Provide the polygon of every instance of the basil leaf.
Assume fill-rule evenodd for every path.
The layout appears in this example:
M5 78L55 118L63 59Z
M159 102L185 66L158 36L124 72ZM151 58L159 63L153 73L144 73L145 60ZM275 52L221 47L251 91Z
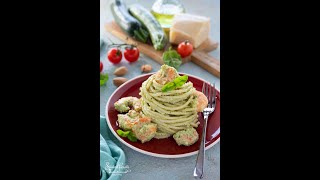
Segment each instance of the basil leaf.
M135 142L137 141L137 139L133 133L133 132L130 131L130 132L127 137L130 141Z
M176 87L180 87L187 82L188 78L188 76L186 75L178 77L172 81L175 83Z
M123 138L123 131L119 129L117 131L118 135L122 136Z
M100 86L104 85L108 80L108 74L101 74L100 72Z
M118 129L117 132L121 137L127 137L129 135L130 131L123 131L120 129Z
M174 67L177 71L178 69L182 63L181 57L180 54L176 53L178 52L174 50L171 50L171 47L169 50L164 52L162 58L165 64L169 66Z
M174 82L171 82L167 83L164 87L163 85L162 92L165 92L175 89L175 83Z
M130 141L135 142L137 141L137 139L133 133L132 131L123 131L120 129L118 129L117 132L121 137L127 137Z
M162 87L162 92L165 92L176 89L176 88L180 87L187 82L188 78L188 76L186 75L182 76L180 76L174 79L173 81L166 84Z

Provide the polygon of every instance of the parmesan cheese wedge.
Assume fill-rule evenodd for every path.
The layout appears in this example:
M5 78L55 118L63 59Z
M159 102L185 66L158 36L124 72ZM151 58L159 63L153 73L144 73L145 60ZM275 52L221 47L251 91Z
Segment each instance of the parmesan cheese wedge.
M170 29L169 37L170 43L174 44L178 44L186 40L190 40L189 41L194 47L195 48L199 47L209 36L210 28L210 18L206 17L183 13L184 14L176 14L174 17L171 28Z

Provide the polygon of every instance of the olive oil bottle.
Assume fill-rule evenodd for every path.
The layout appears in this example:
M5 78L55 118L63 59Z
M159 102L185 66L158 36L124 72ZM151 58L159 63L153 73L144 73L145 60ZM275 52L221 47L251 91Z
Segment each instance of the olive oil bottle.
M163 29L164 29L166 33L168 33L172 24L172 20L173 20L175 14L180 13L185 13L185 9L181 2L178 0L156 0L151 9L151 12L158 21Z

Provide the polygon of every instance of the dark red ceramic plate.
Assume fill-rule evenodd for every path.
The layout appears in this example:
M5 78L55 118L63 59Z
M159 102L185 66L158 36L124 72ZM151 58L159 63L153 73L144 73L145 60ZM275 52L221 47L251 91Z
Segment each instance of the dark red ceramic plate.
M153 73L142 75L128 81L120 86L111 96L108 101L106 107L106 120L109 127L111 131L119 141L131 148L141 153L157 157L168 158L177 158L189 156L196 154L198 151L200 143L200 139L194 144L190 146L181 146L177 145L175 141L172 137L164 139L153 139L150 141L142 144L141 142L132 142L125 138L120 137L115 131L120 128L117 125L117 117L118 113L114 107L114 103L118 100L123 97L132 96L140 98L141 97L139 94L141 85L147 78L153 74ZM213 147L220 139L220 94L217 90L217 103L215 112L209 116L207 128L206 143L206 149ZM191 81L196 89L201 92L204 80L194 76L187 74L189 76L188 81ZM200 137L202 136L203 115L199 112L199 118L200 124L197 129ZM179 73L182 75L184 73Z

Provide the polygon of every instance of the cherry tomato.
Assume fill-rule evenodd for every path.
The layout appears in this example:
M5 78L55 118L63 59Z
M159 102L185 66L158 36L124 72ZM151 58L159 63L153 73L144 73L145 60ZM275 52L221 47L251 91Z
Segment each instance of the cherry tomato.
M120 62L122 58L122 53L120 49L116 48L111 48L108 53L108 58L111 63L116 64Z
M100 60L100 72L102 72L103 68L103 64Z
M131 46L127 47L126 47L124 52L124 56L126 60L130 62L134 62L138 60L139 56L139 49L135 47Z
M190 44L188 40L187 40L183 42L178 45L178 47L177 51L180 55L183 58L188 56L191 55L191 54L193 50L193 45L191 43Z

